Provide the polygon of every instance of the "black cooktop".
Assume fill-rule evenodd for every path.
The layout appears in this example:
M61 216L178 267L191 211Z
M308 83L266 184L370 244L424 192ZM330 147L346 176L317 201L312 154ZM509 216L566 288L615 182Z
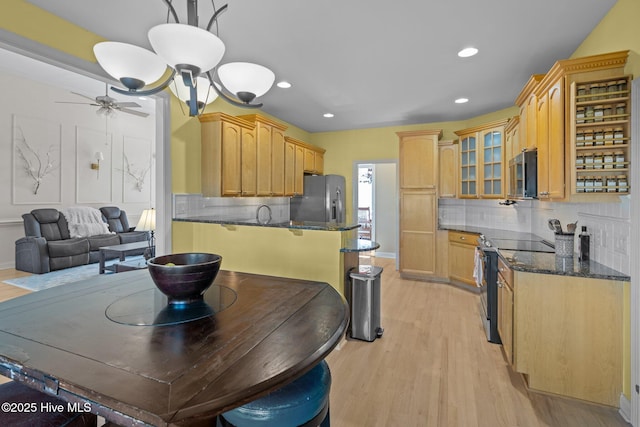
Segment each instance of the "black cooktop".
M508 250L520 251L543 252L553 253L555 250L551 243L546 243L540 240L526 240L504 239L491 239L491 246L499 249Z

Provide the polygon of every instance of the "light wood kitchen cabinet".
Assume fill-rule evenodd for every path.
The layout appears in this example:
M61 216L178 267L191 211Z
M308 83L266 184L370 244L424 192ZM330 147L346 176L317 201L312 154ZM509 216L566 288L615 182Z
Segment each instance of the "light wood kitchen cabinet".
M629 286L627 282L572 276L530 273L514 270L513 345L515 370L525 375L529 389L566 396L610 406L618 407L623 384L623 350L628 344L623 325L624 299L624 288Z
M241 128L241 190L241 196L256 196L257 180L257 152L256 137L253 129Z
M513 279L513 272L498 256L498 275L497 279L498 291L498 321L497 328L502 343L503 351L509 364L514 365L513 348L513 308L514 304Z
M324 168L324 153L326 151L317 147L309 148L308 146L304 146L304 173L315 174L323 174Z
M243 140L248 151L255 142L255 138L253 134L254 125L244 120L221 113L208 113L200 116L201 128L201 147L202 177L201 181L202 193L205 197L230 196L240 196L243 192L242 160Z
M529 79L518 96L515 102L519 109L519 121L520 125L519 138L519 143L516 149L513 150L515 156L524 149L531 150L537 148L537 141L536 137L537 127L536 119L537 111L537 97L535 91L545 74L535 74Z
M437 213L437 196L434 190L403 190L400 196L400 268L401 274L413 276L434 275L436 268L436 249Z
M510 119L505 127L505 167L507 167L509 161L521 152L520 145L520 116L515 116ZM507 181L509 177L507 173ZM507 189L509 184L507 183Z
M457 196L458 178L458 140L446 140L444 141L439 141L438 146L439 177L438 182L438 197L443 198L454 198Z
M399 140L400 208L400 237L399 258L400 272L403 277L418 278L424 278L435 277L438 259L437 242L437 222L438 208L437 204L438 162L438 141L442 134L442 130L425 130L421 131L398 132Z
M449 231L449 278L454 281L461 282L468 285L476 286L475 280L473 276L474 269L475 251L477 244L478 234L455 231Z
M398 132L400 139L399 154L400 166L400 189L429 189L436 190L438 181L438 166L437 162L438 150L438 141L441 131L410 131L406 132Z
M302 195L304 192L304 156L305 150L298 140L287 136L285 136L285 168L284 172L285 178L285 196L291 196Z
M505 141L504 130L507 123L505 119L454 132L460 137L459 178L459 187L458 196L462 198L502 198L506 195L505 184Z
M260 196L284 196L284 132L288 127L259 114L238 116L241 118L255 124L256 148L256 155L255 174L256 184L255 195Z

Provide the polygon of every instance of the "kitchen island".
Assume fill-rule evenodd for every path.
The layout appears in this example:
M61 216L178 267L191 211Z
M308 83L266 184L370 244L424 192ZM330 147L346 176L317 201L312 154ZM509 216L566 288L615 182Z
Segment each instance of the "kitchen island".
M310 222L305 221L299 222L290 221L273 223L261 223L255 220L227 220L201 216L186 218L173 218L173 253L200 251L220 254L223 258L222 269L227 270L326 282L345 296L345 284L350 269L358 266L358 252L368 251L378 248L378 243L356 239L358 224Z

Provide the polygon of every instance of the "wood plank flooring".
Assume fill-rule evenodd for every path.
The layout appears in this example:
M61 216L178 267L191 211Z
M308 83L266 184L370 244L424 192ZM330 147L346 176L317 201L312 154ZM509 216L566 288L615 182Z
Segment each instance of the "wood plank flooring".
M331 422L334 427L540 427L629 427L615 409L528 391L521 377L511 371L502 355L500 346L487 342L478 316L478 295L450 285L400 279L393 260L371 257L360 261L383 266L381 294L383 337L371 343L348 339L328 356L333 378L331 393ZM0 301L20 296L30 292L4 283L0 283ZM0 271L0 281L29 274L10 269Z
M528 391L520 375L512 372L502 354L500 346L487 342L478 313L478 295L450 285L401 279L392 260L371 257L360 262L383 266L381 292L383 337L371 343L349 339L327 357L332 371L331 408L332 425L342 427L434 426L439 427L541 427L618 427L629 426L618 413L616 409Z

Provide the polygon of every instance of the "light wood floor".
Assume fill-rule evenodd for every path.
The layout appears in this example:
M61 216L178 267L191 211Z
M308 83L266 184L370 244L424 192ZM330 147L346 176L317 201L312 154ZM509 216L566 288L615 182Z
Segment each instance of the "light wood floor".
M595 427L629 427L615 409L527 391L520 376L510 370L502 355L500 346L487 342L479 319L477 295L449 285L405 280L400 278L392 259L370 258L360 262L383 266L381 293L383 337L371 343L355 340L346 340L328 357L333 379L331 393L331 422L334 427ZM0 302L30 292L7 284L0 283ZM29 274L13 270L0 270L0 281Z
M527 391L520 375L513 373L503 357L500 346L487 342L478 313L478 295L450 285L404 280L400 278L392 259L371 258L360 262L383 266L381 292L383 337L371 343L355 340L347 340L327 358L332 371L331 416L332 425L339 427L387 427L392 426L415 427L536 427L541 426L564 427L629 426L615 409Z

